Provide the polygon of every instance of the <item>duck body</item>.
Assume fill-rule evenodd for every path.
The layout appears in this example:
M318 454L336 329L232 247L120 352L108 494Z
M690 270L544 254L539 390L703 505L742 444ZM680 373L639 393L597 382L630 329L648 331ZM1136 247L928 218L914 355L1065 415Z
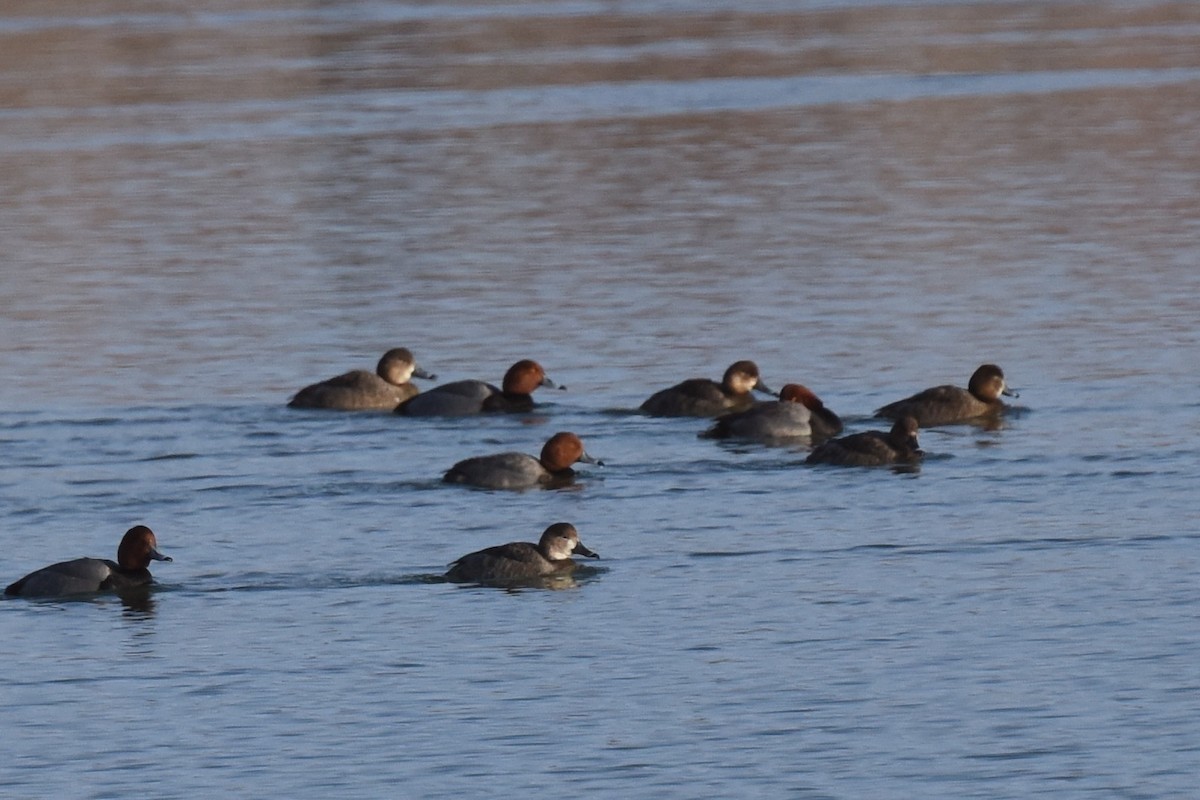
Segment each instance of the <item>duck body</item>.
M463 484L489 489L518 490L537 488L557 488L571 484L576 476L572 466L576 462L595 464L601 463L587 454L580 439L574 433L562 432L550 438L545 444L539 457L517 452L506 452L469 458L458 462L443 475L443 482Z
M465 555L451 563L445 577L451 581L508 584L571 574L578 566L570 556L575 553L592 558L600 558L597 554L583 545L574 526L567 523L555 523L544 531L538 543L516 542L491 547Z
M756 401L751 394L752 390L773 394L760 382L758 366L751 361L739 361L730 366L726 371L721 382L703 378L692 378L656 392L641 404L640 410L653 416L674 417L714 417L728 412L741 410L752 406Z
M785 442L800 439L822 441L838 434L844 429L841 419L831 411L807 388L797 384L787 384L781 389L780 400L759 402L743 410L725 414L717 418L713 426L701 436L708 438L733 438L768 443Z
M460 483L489 489L518 490L538 487L551 488L572 483L576 472L569 467L553 471L548 470L537 457L520 452L506 452L465 459L457 463L442 476L446 483Z
M347 411L392 411L401 403L420 392L411 382L398 385L389 383L377 375L363 370L354 370L300 390L287 405L292 408L340 410Z
M839 438L831 439L817 446L807 458L805 463L866 467L917 463L924 457L916 438L918 427L917 422L911 417L904 417L896 422L888 432L874 430L862 432Z
M435 376L418 367L411 352L404 348L395 348L385 353L381 358L374 373L363 370L353 370L302 389L293 396L287 405L292 408L352 411L392 411L405 401L419 394L419 389L410 382L411 377L435 380Z
M534 408L532 393L539 387L556 387L538 363L530 360L522 360L510 367L501 387L479 380L461 380L440 385L401 403L396 409L397 413L409 416L466 416L488 413L526 413Z
M986 364L979 367L972 376L966 389L952 385L936 386L881 407L875 412L875 416L894 420L906 416L914 418L924 428L967 422L983 418L995 417L1003 413L1007 407L1000 399L1002 395L1016 397L1017 393L1007 387L1002 370L995 365Z
M147 586L154 582L148 567L150 560L171 561L172 559L159 552L153 532L145 526L135 526L126 533L119 548L117 561L86 557L55 563L30 573L6 587L4 593L9 596L32 597L58 597L106 592L120 593Z
M5 594L13 596L36 597L64 596L126 590L150 584L154 579L148 569L134 570L123 570L118 563L111 560L85 557L49 565L34 572L6 587Z

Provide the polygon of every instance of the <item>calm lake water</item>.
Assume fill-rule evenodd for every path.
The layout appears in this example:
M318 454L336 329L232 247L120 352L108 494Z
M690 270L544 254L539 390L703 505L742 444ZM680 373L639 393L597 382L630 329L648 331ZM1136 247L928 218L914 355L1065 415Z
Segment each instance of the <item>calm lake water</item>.
M1010 798L1192 798L1200 765L1200 512L1195 486L1200 444L1200 4L1158 2L801 2L350 2L106 0L79 5L10 0L0 12L0 370L0 565L5 583L47 563L81 555L111 557L125 528L148 523L174 562L153 567L160 586L149 603L0 601L0 723L6 731L0 795L16 797L464 797L567 793L601 797ZM754 358L770 385L805 382L858 431L876 406L996 361L1023 396L1001 430L954 427L921 432L928 460L917 473L805 468L804 451L698 440L705 423L630 413L653 390ZM500 377L513 360L535 357L568 392L541 391L531 417L441 420L291 411L283 404L301 386L374 361L401 345L444 380ZM438 582L449 560L487 545L535 538L554 521L571 521L602 558L569 589L508 592ZM584 467L574 490L508 494L441 485L441 472L470 454L537 449L556 430L574 430L606 467Z

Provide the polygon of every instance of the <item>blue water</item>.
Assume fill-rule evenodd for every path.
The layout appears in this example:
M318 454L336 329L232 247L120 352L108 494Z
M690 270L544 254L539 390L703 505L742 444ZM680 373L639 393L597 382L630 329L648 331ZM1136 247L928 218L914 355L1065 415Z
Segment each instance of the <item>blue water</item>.
M1191 797L1200 767L1196 466L1200 452L1200 401L1194 394L1200 304L1200 16L1191 5L1158 3L718 3L508 3L189 4L111 2L83 14L28 0L0 11L0 149L7 155L0 204L0 563L4 584L46 563L84 555L111 557L125 528L148 523L173 562L152 565L159 587L149 600L0 601L1 795L17 797L239 796L444 797L569 793L629 797L984 798ZM1022 396L1002 428L951 427L920 432L927 459L917 472L806 468L805 450L699 440L704 423L631 413L654 390L752 357L771 386L802 381L859 431L874 408L935 383L964 383L980 362L998 362ZM541 390L535 415L458 421L293 411L283 404L301 386L374 361L401 345L443 379L499 379L513 360L535 357L567 392ZM563 590L502 591L440 582L447 563L470 550L536 536L562 519L603 557ZM534 453L557 430L575 430L605 467L582 466L576 488L499 494L440 484L440 473L463 457L511 449Z

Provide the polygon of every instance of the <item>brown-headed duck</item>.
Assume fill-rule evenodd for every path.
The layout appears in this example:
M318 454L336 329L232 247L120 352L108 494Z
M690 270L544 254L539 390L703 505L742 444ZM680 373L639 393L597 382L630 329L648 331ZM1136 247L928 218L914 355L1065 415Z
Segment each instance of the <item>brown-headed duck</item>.
M444 474L443 481L493 489L557 488L571 484L576 472L570 467L577 462L600 465L604 464L586 453L582 441L575 433L561 432L551 437L544 445L539 458L517 451L468 458L457 463Z
M787 384L782 387L779 400L759 402L744 410L723 415L717 418L714 425L701 436L708 438L736 438L768 443L800 439L808 439L815 442L825 440L840 433L843 428L842 420L833 412L825 407L821 400L807 387L797 384Z
M517 362L505 373L501 388L479 380L462 380L437 386L404 402L396 409L396 413L411 416L464 416L485 413L519 413L531 411L534 406L532 394L538 387L561 388L547 377L541 365L535 361L526 359Z
M137 525L126 532L119 545L116 562L106 559L82 558L56 563L33 572L6 587L5 595L27 597L56 597L104 592L123 592L147 586L154 581L147 567L152 560L173 561L158 551L155 534L145 525Z

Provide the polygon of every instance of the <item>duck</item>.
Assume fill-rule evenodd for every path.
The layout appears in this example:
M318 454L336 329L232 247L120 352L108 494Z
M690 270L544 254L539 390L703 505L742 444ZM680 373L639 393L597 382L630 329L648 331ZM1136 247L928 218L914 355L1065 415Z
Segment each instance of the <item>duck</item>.
M808 388L800 384L788 383L781 388L779 400L759 402L741 411L727 413L717 418L714 425L700 436L707 438L735 438L768 443L799 439L809 439L815 442L823 441L842 432L843 424L838 415L826 408L820 399Z
M8 585L4 591L5 595L24 597L58 597L109 592L119 593L151 585L153 579L148 567L152 560L171 562L172 558L161 553L157 548L156 536L150 528L144 525L135 525L124 534L117 551L117 561L95 558L81 558L57 563L39 569Z
M518 452L509 452L473 457L458 462L444 474L442 481L492 489L521 490L535 488L558 488L571 484L575 475L572 465L578 462L602 466L603 462L593 458L586 452L580 437L571 432L559 432L548 439L538 457Z
M420 393L419 389L409 381L413 377L435 381L436 376L419 367L411 351L406 348L392 348L381 357L374 373L363 370L355 370L305 387L296 393L287 404L290 408L353 411L394 411L402 402Z
M817 446L807 457L806 463L865 467L917 463L924 457L917 440L918 424L914 417L906 416L896 421L889 432L871 430L829 440Z
M465 555L450 563L445 578L453 582L511 584L569 575L579 566L570 556L576 554L598 560L599 555L582 544L576 528L571 523L557 522L546 528L537 544L526 542L515 542L491 547Z
M925 428L972 421L1002 414L1007 407L1000 399L1002 395L1017 398L1018 394L1007 386L1002 370L994 364L983 364L971 375L967 390L951 385L943 385L930 388L904 399L889 404L877 409L874 416L894 420L907 416L915 418L919 425Z
M674 417L686 416L697 417L714 417L724 413L742 410L754 404L755 400L750 392L754 390L770 395L776 395L760 381L759 369L753 361L741 360L727 368L720 383L706 378L693 378L656 392L641 404L640 410L653 416Z
M396 413L409 416L465 416L486 413L522 413L531 411L534 407L532 393L539 387L566 389L547 377L543 367L535 360L525 359L516 362L507 370L500 388L480 380L465 380L446 383L410 398L396 407Z

